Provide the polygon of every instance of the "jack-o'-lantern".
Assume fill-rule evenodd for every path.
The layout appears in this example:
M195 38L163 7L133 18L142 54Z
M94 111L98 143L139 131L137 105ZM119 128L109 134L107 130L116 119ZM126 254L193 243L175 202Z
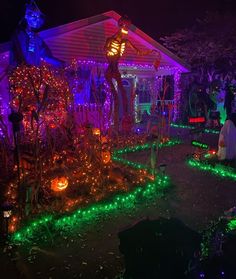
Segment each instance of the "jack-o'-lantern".
M106 150L108 151L102 151L101 155L102 159L102 162L105 164L109 163L111 159L111 155L110 151Z
M61 176L63 177L58 177L54 178L51 182L51 189L55 192L60 192L65 190L68 186L68 181L67 177Z
M96 136L100 136L101 132L99 128L93 128L92 131L93 135Z
M107 144L108 142L108 137L106 136L102 136L101 139L101 143L103 144Z

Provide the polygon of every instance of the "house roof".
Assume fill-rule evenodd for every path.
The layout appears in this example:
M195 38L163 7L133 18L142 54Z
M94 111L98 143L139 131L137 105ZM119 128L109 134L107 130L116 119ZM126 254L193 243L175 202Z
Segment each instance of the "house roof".
M106 60L103 49L106 39L114 34L118 30L117 23L120 17L121 16L114 11L110 11L105 13L83 19L56 27L40 32L41 37L43 38L50 48L54 56L65 61L69 62L74 59L85 60L90 60L101 63L106 62ZM155 49L161 53L161 67L173 67L177 68L182 72L189 72L190 67L179 58L156 41L132 24L130 28L128 39L138 48L142 50ZM138 56L132 49L128 47L120 62L139 65L152 65L155 58L155 53L147 56ZM9 50L9 44L2 44L0 47L0 53Z

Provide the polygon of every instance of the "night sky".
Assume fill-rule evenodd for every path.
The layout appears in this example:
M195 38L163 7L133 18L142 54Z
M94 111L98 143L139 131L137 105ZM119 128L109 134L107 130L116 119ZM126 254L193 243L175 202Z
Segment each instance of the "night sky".
M60 0L38 0L37 4L46 15L46 23L44 29L67 23L111 10L114 10L120 14L127 14L131 19L134 24L156 40L158 40L160 36L167 35L180 29L191 26L197 18L202 17L206 11L230 12L235 13L236 9L236 0L146 0L142 2L139 0ZM0 37L0 42L4 42L8 40L16 27L23 13L25 0L1 0L0 19L1 26Z

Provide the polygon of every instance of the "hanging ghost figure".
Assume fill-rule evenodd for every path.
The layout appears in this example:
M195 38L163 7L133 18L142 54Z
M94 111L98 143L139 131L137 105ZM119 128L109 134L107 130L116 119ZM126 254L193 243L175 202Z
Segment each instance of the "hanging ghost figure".
M126 92L123 86L122 82L121 75L118 68L119 60L125 51L126 47L130 46L134 50L135 50L138 55L147 55L153 52L157 52L157 58L154 63L154 67L157 69L160 63L160 54L158 51L154 50L141 51L128 40L128 31L131 24L130 19L126 16L119 18L118 25L119 29L117 33L107 39L104 48L106 56L108 63L108 67L106 71L105 76L107 82L111 89L114 99L114 127L117 132L119 129L119 101L118 92L121 93L122 100L123 112L124 117L123 122L127 123L130 117L128 116L129 108ZM117 83L117 91L113 83L113 78Z
M56 67L62 67L64 63L58 59L52 56L52 54L50 50L42 38L38 35L37 31L41 28L44 23L44 19L45 17L39 9L35 2L31 0L30 4L27 4L26 6L24 18L20 21L19 25L13 36L12 41L12 46L11 57L10 62L11 66L16 67L23 64L29 65L40 66L42 61L43 61Z

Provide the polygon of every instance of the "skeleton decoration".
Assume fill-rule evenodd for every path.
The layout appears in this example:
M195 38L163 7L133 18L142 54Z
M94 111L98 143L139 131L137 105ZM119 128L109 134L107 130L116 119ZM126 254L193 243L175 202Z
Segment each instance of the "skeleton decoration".
M131 118L128 114L128 103L126 93L122 83L121 75L119 71L118 66L119 60L124 53L127 46L129 46L134 50L135 50L138 55L147 55L151 53L156 52L157 54L157 58L154 63L154 67L157 69L159 66L161 57L159 51L153 50L141 51L129 41L127 37L129 28L131 24L131 22L127 16L124 16L119 19L118 23L119 29L117 33L107 39L105 45L104 49L106 54L106 56L108 63L108 67L106 71L105 76L107 82L111 90L114 100L114 127L117 132L119 129L119 101L118 92L121 92L123 111L124 116L123 120L127 125L127 122L131 122ZM117 83L117 91L113 83L113 78Z
M24 18L20 22L18 27L12 39L11 64L14 68L22 64L32 65L36 66L40 66L43 60L47 63L56 67L63 66L63 62L53 57L49 48L38 34L37 32L42 26L44 22L44 17L45 17L39 9L36 3L33 0L28 4L26 6Z

